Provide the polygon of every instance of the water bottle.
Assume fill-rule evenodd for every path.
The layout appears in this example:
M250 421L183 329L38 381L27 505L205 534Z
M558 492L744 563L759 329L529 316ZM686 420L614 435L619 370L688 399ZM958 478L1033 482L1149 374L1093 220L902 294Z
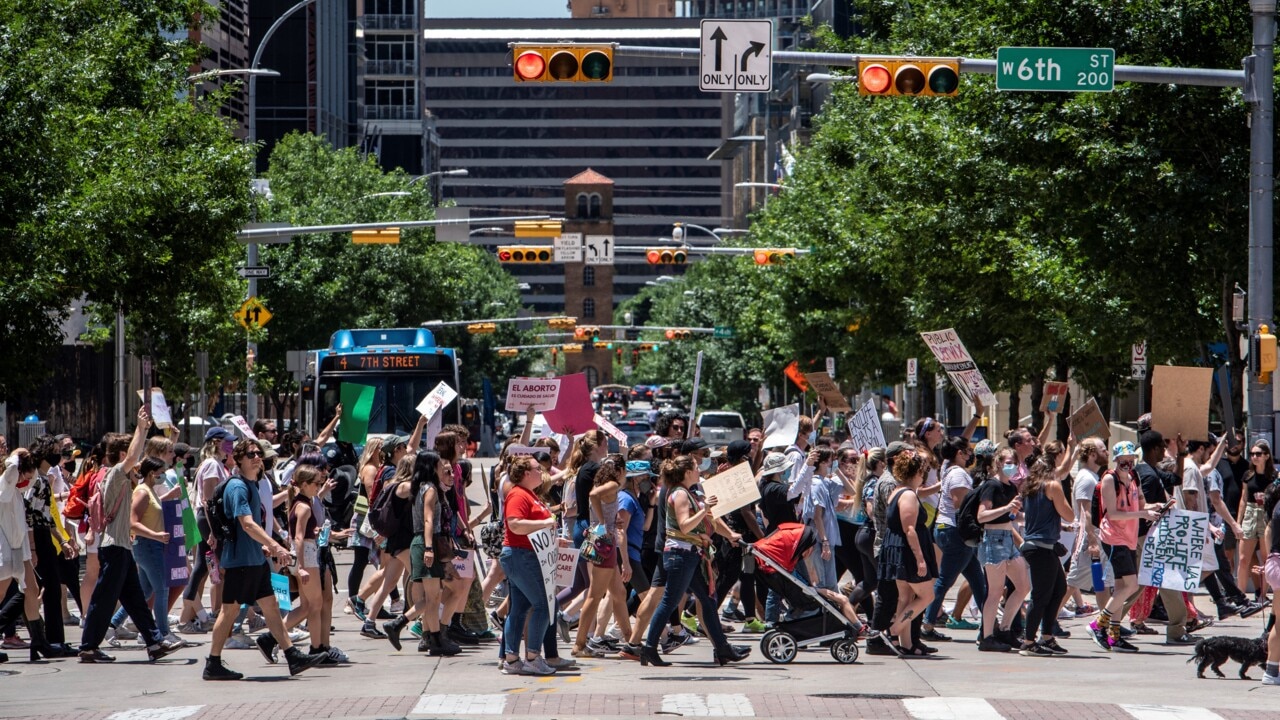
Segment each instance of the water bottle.
M222 579L221 573L216 554L212 551L206 551L205 556L206 561L209 571L209 579L212 584L217 585L221 583Z
M1093 560L1091 566L1092 573L1093 589L1095 593L1103 591L1105 588L1104 569L1100 560Z
M327 518L321 528L319 534L317 543L319 547L328 547L331 530L331 520Z

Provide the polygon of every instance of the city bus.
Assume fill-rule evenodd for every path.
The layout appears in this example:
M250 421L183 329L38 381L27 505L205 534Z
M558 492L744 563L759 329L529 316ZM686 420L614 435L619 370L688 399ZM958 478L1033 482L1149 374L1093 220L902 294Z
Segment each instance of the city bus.
M341 329L332 334L328 348L308 352L309 381L304 388L308 402L306 428L313 437L333 416L340 397L340 387L343 382L372 386L376 390L368 428L368 434L410 434L419 416L416 407L438 383L443 381L456 390L460 387L458 365L454 349L437 347L433 332L424 328L394 328L390 329ZM444 408L443 423L457 423L459 416L459 403L455 402Z

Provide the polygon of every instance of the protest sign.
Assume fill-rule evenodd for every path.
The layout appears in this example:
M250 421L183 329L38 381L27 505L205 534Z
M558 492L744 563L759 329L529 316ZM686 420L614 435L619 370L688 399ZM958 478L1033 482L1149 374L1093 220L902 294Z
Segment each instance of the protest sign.
M534 550L539 563L548 608L555 608L556 584L556 573L559 560L559 546L557 537L551 530L543 528L527 536ZM544 633L546 628L528 628L530 633Z
M287 576L277 573L270 573L271 586L281 612L285 613L292 610L292 602L289 590L289 580Z
M338 431L338 440L354 444L363 444L366 440L375 394L375 387L344 382L340 386L340 401L342 405L342 414Z
M617 440L622 448L627 448L627 435L609 421L599 414L595 414L593 418L596 426Z
M705 495L717 497L717 505L711 509L713 517L720 518L757 500L761 497L749 462L742 462L702 482Z
M1212 546L1206 544L1209 527L1208 513L1171 509L1151 526L1144 545L1139 568L1139 584L1148 587L1158 587L1183 592L1194 592L1199 588L1205 551Z
M595 412L585 374L579 373L560 377L560 390L554 407L543 412L544 419L552 430L571 435L581 434L595 427L594 419Z
M1105 441L1110 439L1110 428L1107 419L1101 412L1096 400L1091 398L1085 404L1068 418L1068 422L1071 432L1077 440L1083 440L1090 437L1098 437Z
M1180 433L1184 440L1209 440L1209 407L1213 374L1212 368L1184 367L1157 365L1152 370L1152 397L1151 428L1160 432L1167 439L1173 440Z
M157 387L152 387L149 412L155 425L162 429L169 429L174 427L170 409L165 399L162 389ZM140 400L145 403L147 399L144 395L144 391L140 389L136 391Z
M424 431L424 436L425 447L434 448L436 439L442 430L443 424L443 413L436 413L430 418Z
M437 412L457 398L458 393L442 381L426 396L416 408L418 412L430 420Z
M468 555L456 555L452 558L451 562L456 576L464 578L475 578L475 571L474 560Z
M581 550L568 546L558 548L555 583L558 588L572 586Z
M191 505L188 489L185 482L181 479L182 475L182 464L178 463L177 470L179 478L178 485L181 491L181 498L178 502L183 526L183 538L185 549L189 551L198 546L203 540L194 511Z
M849 439L859 451L868 450L874 447L887 447L879 415L876 410L873 400L869 399L849 420Z
M180 587L188 584L189 572L184 541L185 531L182 516L182 502L177 500L161 501L162 521L164 530L170 534L170 542L163 545L163 554L167 587Z
M803 392L809 390L808 382L804 374L798 367L798 361L793 361L784 368L784 375L789 379Z
M966 348L953 329L945 329L940 331L920 333L922 337L933 354L957 388L972 402L975 397L979 399L989 408L995 405L996 399Z
M834 411L847 411L853 409L840 390L838 386L827 373L819 373L810 373L804 374L810 386L825 402L828 408Z
M1058 382L1050 381L1045 383L1040 408L1041 412L1061 412L1065 406L1069 385L1067 382Z
M508 384L505 409L510 412L524 413L531 407L537 412L544 412L554 408L560 392L561 382L560 378L511 378Z
M235 428L240 431L242 437L250 440L257 441L258 439L252 429L243 416L239 415L233 415L230 419ZM362 435L361 440L364 440Z
M767 410L762 413L765 437L762 445L764 449L779 447L784 448L793 444L798 434L800 413L799 404L795 403L790 405Z

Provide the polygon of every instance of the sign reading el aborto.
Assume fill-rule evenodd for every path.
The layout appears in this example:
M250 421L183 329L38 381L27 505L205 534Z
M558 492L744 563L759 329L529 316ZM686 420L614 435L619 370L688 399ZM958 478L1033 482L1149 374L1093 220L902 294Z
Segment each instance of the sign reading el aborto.
M510 412L526 412L531 406L535 412L544 412L555 408L559 397L561 381L557 378L513 378L509 380L506 398L506 410Z

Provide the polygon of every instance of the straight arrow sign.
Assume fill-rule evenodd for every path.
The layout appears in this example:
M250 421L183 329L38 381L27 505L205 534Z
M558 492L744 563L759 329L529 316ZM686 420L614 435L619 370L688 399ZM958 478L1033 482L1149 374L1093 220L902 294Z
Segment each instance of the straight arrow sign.
M717 26L710 39L714 41L716 45L715 54L715 60L714 67L716 72L722 71L722 57L723 43L727 38L722 27Z

